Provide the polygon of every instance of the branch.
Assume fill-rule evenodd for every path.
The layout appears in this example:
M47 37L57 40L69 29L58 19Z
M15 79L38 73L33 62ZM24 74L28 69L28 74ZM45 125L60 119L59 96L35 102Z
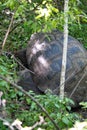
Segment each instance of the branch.
M23 20L22 20L18 23L10 30L9 34L13 32L19 25L20 27L20 23L21 24L25 21Z
M60 129L53 119L51 118L45 108L36 100L35 100L33 96L32 96L27 92L20 86L19 86L15 83L11 82L11 81L0 74L0 78L11 84L13 86L18 90L19 90L25 94L27 96L34 102L38 105L36 106L39 106L41 109L47 116L53 124L56 129L59 130L60 130Z
M4 50L4 47L6 43L6 41L8 37L11 27L13 22L14 15L13 13L11 20L11 22L10 23L7 31L2 45L2 50Z
M18 60L17 59L14 55L12 55L13 59L23 68L28 70L30 73L35 74L34 72L27 68Z
M70 95L69 98L71 98L74 93L83 79L87 73L86 69L82 76L80 80L79 80L77 84Z

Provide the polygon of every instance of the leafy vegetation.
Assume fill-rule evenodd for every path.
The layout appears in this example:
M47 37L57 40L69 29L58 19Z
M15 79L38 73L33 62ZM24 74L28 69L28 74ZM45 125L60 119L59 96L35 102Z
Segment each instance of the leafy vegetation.
M17 76L18 66L16 62L12 56L7 56L6 51L14 52L19 49L27 47L27 43L32 33L43 31L43 32L47 32L55 28L60 30L63 31L64 18L63 7L63 1L59 0L58 1L54 0L22 0L1 0L0 3L0 50L2 47L3 41L12 17L12 16L14 12L14 18L13 23L11 27L10 32L7 39L4 47L4 51L0 57L0 73L9 79L13 82L16 82L18 78ZM7 114L5 118L11 122L15 119L17 118L21 120L22 121L24 126L32 125L39 120L40 115L44 117L46 124L43 124L42 127L43 128L47 130L54 130L54 127L52 123L47 117L34 102L32 102L29 98L24 96L23 93L14 88L14 90L11 85L5 81L0 79L0 91L3 91L4 95L2 97L6 99L7 103L5 110ZM36 95L32 92L31 91L31 95L33 95L37 101L41 103L43 107L45 107L49 114L53 119L59 126L61 129L66 128L72 127L75 121L80 119L79 118L76 114L71 112L71 108L70 106L73 102L69 99L65 98L62 102L57 96L49 94L45 95ZM70 0L69 5L69 34L75 37L76 38L87 48L87 2L83 0ZM1 121L0 122L0 128L4 130L8 130L8 128L3 125ZM80 105L83 105L86 109L87 107L87 103L83 103Z
M22 93L18 92L13 93L12 88L9 93L10 97L8 97L6 109L7 117L8 119L8 114L11 122L14 119L18 119L22 121L24 126L31 126L36 123L39 119L39 116L43 116L45 120L46 123L42 125L42 129L43 128L47 130L51 130L55 129L54 125L52 123L40 108L30 99L24 96L23 95ZM36 95L33 93L31 93L38 102L47 110L49 114L56 123L58 123L59 127L62 129L66 127L71 127L75 121L79 119L79 115L78 117L77 114L73 113L70 112L71 109L70 104L74 105L73 104L73 101L69 99L65 98L63 101L59 99L59 97L58 96L49 94L45 95ZM26 103L26 107L25 105Z
M45 31L49 31L55 28L62 30L63 30L64 17L63 16L63 11L60 12L60 11L57 6L57 5L54 1L50 0L47 1L43 0L32 1L22 0L18 1L20 0L14 1L16 0L2 0L0 5L0 9L1 13L0 21L3 21L0 26L1 30L0 29L1 34L0 41L2 42L4 38L5 34L10 22L12 14L15 13L14 17L14 21L11 29L10 32L5 48L11 51L16 50L14 49L24 48L32 33L42 31L47 32ZM85 6L83 3L84 2L79 2L76 0L71 0L69 3L69 22L70 34L74 35L77 38L81 36L82 35L86 35L86 28L84 32L82 31L86 26L87 21L87 17L85 11L81 9L82 5ZM83 42L87 43L84 37L81 37ZM80 32L79 34L76 32L79 32L78 30L82 30ZM62 6L61 8L63 9L63 5L60 6ZM77 34L79 35L76 35Z

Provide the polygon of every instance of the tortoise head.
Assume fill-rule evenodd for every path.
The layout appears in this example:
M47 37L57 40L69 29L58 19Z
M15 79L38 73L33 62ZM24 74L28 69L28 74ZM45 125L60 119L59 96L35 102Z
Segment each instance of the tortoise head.
M26 49L22 49L18 51L14 52L14 56L19 59L20 59L21 62L27 69L28 67L26 56L26 50L28 49L24 48Z

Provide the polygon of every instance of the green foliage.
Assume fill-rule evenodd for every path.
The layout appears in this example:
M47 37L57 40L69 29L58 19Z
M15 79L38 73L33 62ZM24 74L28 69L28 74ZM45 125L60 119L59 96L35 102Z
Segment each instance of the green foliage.
M3 130L9 130L6 126L5 127L1 121L0 122L0 129Z
M0 74L4 76L12 82L16 82L18 77L17 76L17 71L18 67L17 69L17 64L14 59L13 56L8 57L7 54L8 53L3 52L3 53L0 58ZM12 101L15 97L15 102L17 100L17 96L22 96L22 93L17 91L17 90L12 88L10 84L5 81L1 79L0 80L0 91L3 91L4 95L4 99L5 97L6 99L10 104L11 106L13 104L14 108L15 106L16 105L18 104L15 104L14 106L13 102Z
M76 119L78 119L78 116L74 113L70 113L71 108L70 105L71 104L73 104L73 101L69 99L65 98L63 101L59 99L59 97L58 96L49 94L45 95L36 95L32 93L30 94L33 94L34 98L47 110L49 114L52 118L59 126L62 129L67 127L68 128L72 126ZM39 117L40 115L44 117L46 124L45 124L41 126L47 130L51 130L55 129L52 123L49 119L39 107L33 102L28 98L23 96L22 94L22 100L20 95L19 101L20 99L20 102L18 102L14 99L18 96L17 94L15 98L14 98L13 102L15 101L17 102L15 104L14 104L10 102L10 105L8 102L7 108L7 112L9 115L13 115L15 119L16 118L17 118L23 122L26 127L27 125L31 126L37 122L38 120L39 122Z
M62 30L63 30L64 20L63 9L63 4L59 4L62 2L59 0L58 1L58 7L56 2L51 0L45 1L47 0L40 0L34 1L28 0L30 1L22 0L1 0L0 8L1 12L1 16L0 21L3 21L0 29L1 33L0 41L3 41L5 33L4 33L7 29L9 25L9 23L11 19L11 14L7 15L6 12L7 12L6 8L8 8L10 12L11 13L15 12L13 25L12 26L11 31L6 44L5 48L8 50L12 50L12 51L19 48L23 48L27 45L26 44L32 33L41 31L46 32L51 30L55 28ZM84 1L78 2L80 1L75 0L71 0L69 3L69 28L73 27L72 28L70 33L74 33L73 29L74 25L74 24L78 26L79 25L80 27L81 23L87 23L87 19L86 8L87 8ZM62 7L59 7L63 10L58 9L59 5L62 6ZM77 32L79 32L79 28L78 27ZM82 36L82 40L84 41L84 39ZM84 10L83 8L84 6Z
M69 31L70 35L71 35L79 40L85 47L86 49L87 47L87 35L86 37L87 33L87 24L83 24L77 25L79 24L73 24L73 25L69 27Z
M87 102L82 102L79 104L83 107L81 108L87 109Z
M83 0L80 0L80 5L79 6L81 10L83 10L87 15L87 1Z
M0 58L0 74L6 77L11 81L13 81L13 78L15 79L14 82L15 81L17 77L16 75L17 71L16 73L17 65L13 58L11 58L13 57L9 58L6 53L3 53ZM0 79L0 90L5 92L6 96L7 95L7 91L5 90L9 90L9 86L10 87L9 83L8 83L5 81Z
M21 48L25 48L30 37L32 33L37 32L44 31L42 32L47 32L55 28L60 29L58 30L63 30L64 21L63 4L61 4L61 0L58 0L58 1L57 5L53 0L1 0L0 3L0 22L1 20L0 27L0 49L5 36L5 35L11 20L12 14L13 13L15 13L14 18L13 24L11 28L10 32L5 45L5 50L10 51L12 51L17 50ZM7 101L7 105L6 110L9 117L12 121L14 118L18 118L22 121L23 121L24 125L32 125L39 120L39 115L40 115L44 116L45 120L48 123L42 126L47 130L54 130L54 126L53 125L42 111L37 107L35 103L30 100L30 99L25 97L22 93L12 88L12 86L8 83L0 79L0 91L4 91L4 96L3 96ZM32 93L31 94L43 105L41 106L45 107L49 114L53 119L59 125L61 129L67 127L71 127L73 124L78 118L74 113L70 113L71 108L70 105L71 103L72 105L72 101L66 98L62 101L57 97L58 96L48 94L46 95L39 95L37 96ZM87 2L84 0L70 0L69 5L69 33L83 43L86 48L87 48ZM5 76L13 82L16 81L17 77L16 75L17 71L17 65L12 57L8 58L4 53L0 58L0 73ZM0 124L1 129L6 130L1 121ZM85 109L86 107L87 109L87 105L86 103L82 103ZM60 4L62 6L58 8Z

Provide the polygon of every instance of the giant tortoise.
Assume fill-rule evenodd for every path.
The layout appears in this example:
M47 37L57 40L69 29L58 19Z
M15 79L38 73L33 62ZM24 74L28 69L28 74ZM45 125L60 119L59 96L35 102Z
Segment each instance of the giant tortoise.
M22 70L21 78L18 83L20 85L26 90L32 90L37 93L44 93L48 90L51 90L53 94L59 94L61 67L62 63L63 43L64 38L63 37L63 33L57 30L53 30L52 32L48 33L41 33L43 32L33 34L30 39L28 45L26 49L16 52L15 56L19 57L19 58L22 62L28 69L23 71ZM87 90L86 92L87 86L87 75L85 74L84 78L83 78L80 83L80 80L83 76L86 70L87 62L87 53L85 49L81 43L77 40L74 38L70 36L68 36L68 46L67 57L66 74L65 91L65 95L72 98L75 102L77 105L80 101L84 101L87 100ZM28 71L31 70L31 72Z

